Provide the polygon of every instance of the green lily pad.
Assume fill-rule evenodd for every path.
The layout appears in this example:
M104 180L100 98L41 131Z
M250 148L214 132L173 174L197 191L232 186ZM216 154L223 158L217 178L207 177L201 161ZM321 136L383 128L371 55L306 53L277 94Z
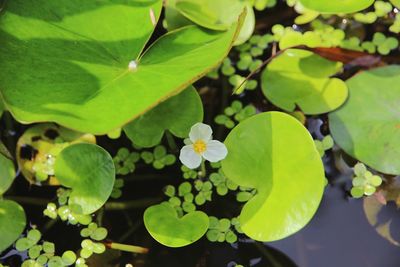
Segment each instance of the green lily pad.
M350 97L344 106L329 115L329 122L332 135L336 142L345 152L374 169L384 173L396 175L400 174L400 128L400 66L389 66L375 69L370 71L366 71L356 75L347 81L350 93Z
M312 52L299 49L288 49L271 61L262 74L262 90L265 96L275 105L287 111L291 112L296 109L296 105L306 114L320 114L329 112L338 108L344 103L348 96L348 90L346 84L341 80L337 78L329 78L338 72L342 69L342 63L327 60Z
M2 154L0 154L0 196L6 192L8 190L15 178L16 173L15 172L15 168L13 162Z
M7 200L0 200L0 237L1 235L0 242L0 253L1 253L16 241L22 233L24 229L26 224L26 220L25 213L22 207L17 203L13 201Z
M180 93L180 94L169 99L125 126L124 131L133 143L142 147L151 147L157 145L161 140L166 130L169 131L177 137L184 138L188 136L190 129L194 124L203 120L203 108L201 99L196 90L192 86Z
M152 206L147 209L144 214L144 223L146 228L152 237L160 243L169 247L181 247L186 246L197 241L207 232L209 224L209 218L204 212L198 211L191 212L179 219L175 209L169 203L163 203L158 205Z
M321 13L329 14L346 13L353 13L367 8L373 4L375 0L338 0L334 1L328 0L300 0L300 3L309 9L317 11Z
M244 233L255 240L266 242L282 239L300 230L311 220L317 209L322 197L325 182L323 165L311 135L301 123L291 116L280 112L268 112L253 116L242 122L231 131L225 142L229 152L227 158L221 162L223 171L227 177L238 185L256 189L257 193L243 208L239 217L241 227Z
M93 144L81 143L71 145L61 151L57 158L55 165L55 174L62 185L72 189L69 199L69 206L76 212L84 214L91 214L103 206L111 194L115 179L115 167L111 156L102 148Z
M139 1L135 0L119 1L102 0L98 1L64 1L55 3L44 0L16 0L8 1L0 17L0 69L0 85L2 97L7 107L17 120L27 123L42 121L54 121L61 125L83 132L98 134L104 134L122 126L168 98L178 93L219 64L227 54L231 47L241 23L236 23L225 32L213 32L194 26L186 27L167 34L157 40L146 52L141 52L156 26L152 25L161 13L162 0Z

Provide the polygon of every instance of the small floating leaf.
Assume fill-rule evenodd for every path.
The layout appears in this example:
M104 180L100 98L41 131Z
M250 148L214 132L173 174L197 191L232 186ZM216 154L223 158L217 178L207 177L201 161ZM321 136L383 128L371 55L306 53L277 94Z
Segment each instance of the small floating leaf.
M69 204L74 210L74 212L79 212L83 214L91 214L103 206L111 194L115 179L115 170L112 158L104 149L96 145L83 143L72 145L62 150L56 161L55 170L56 175L61 184L72 189L69 199Z
M175 209L169 203L163 203L158 205L152 206L147 209L144 214L144 223L151 236L160 243L166 246L173 247L181 247L186 246L197 241L207 232L209 224L209 218L204 212L198 211L191 212L179 219Z

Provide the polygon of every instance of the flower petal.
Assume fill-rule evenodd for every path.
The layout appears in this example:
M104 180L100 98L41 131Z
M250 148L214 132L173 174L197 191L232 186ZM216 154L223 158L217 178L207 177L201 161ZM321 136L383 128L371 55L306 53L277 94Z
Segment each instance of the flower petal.
M210 126L202 123L196 123L196 124L192 126L190 131L189 136L190 139L193 143L197 141L198 140L202 140L207 143L212 137L212 130Z
M225 158L226 157L228 152L226 146L222 143L220 141L214 140L212 140L207 143L207 148L205 152L203 153L203 157L207 160L211 162L216 162L221 160Z
M179 158L182 163L187 167L191 169L194 169L200 166L202 159L202 157L193 150L193 145L186 145L181 149Z

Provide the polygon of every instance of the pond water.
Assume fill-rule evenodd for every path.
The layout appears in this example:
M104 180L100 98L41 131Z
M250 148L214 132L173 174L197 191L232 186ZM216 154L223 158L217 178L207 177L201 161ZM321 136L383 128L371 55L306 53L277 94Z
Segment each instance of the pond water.
M337 186L328 186L318 212L309 225L295 235L281 241L270 243L270 245L286 254L289 257L300 267L335 267L339 266L344 267L396 267L400 266L400 248L393 245L378 234L375 230L368 222L364 213L362 200L347 199L342 187ZM388 206L385 210L385 216L397 217L397 222L400 220L399 215L394 206Z

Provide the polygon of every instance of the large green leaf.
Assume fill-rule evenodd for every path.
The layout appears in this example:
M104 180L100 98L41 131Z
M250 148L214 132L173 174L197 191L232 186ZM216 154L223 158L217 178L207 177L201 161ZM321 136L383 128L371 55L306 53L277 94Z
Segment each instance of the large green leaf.
M341 70L343 63L329 61L312 52L298 49L288 49L274 59L267 67L262 74L262 89L265 96L275 105L287 111L294 111L297 105L306 114L320 114L328 112L338 108L344 103L348 95L347 86L342 80L330 77Z
M157 145L161 140L165 131L168 130L177 137L184 138L188 136L190 129L194 124L203 120L203 106L200 97L197 92L192 86L182 92L178 95L171 98L164 102L140 117L136 119L124 127L124 131L134 144L144 147L151 147Z
M396 175L400 174L400 92L400 66L388 66L360 73L347 81L350 93L349 99L343 107L329 115L330 128L333 137L338 145L347 153L375 169L384 173Z
M0 242L0 254L11 245L15 242L22 233L24 229L26 224L26 220L25 213L22 207L17 203L13 201L7 200L0 200L0 237L1 235Z
M300 122L285 113L275 112L269 112L256 115L244 121L232 130L225 142L229 152L227 158L222 161L222 168L227 177L239 185L257 189L257 194L243 208L239 218L242 229L247 236L259 241L272 241L284 238L298 231L308 223L316 211L322 198L324 183L324 171L322 162L314 144L312 137Z
M75 212L79 212L85 214L90 214L101 208L108 199L112 191L115 179L115 168L111 156L102 148L94 144L82 143L70 145L61 151L56 160L55 167L55 174L62 185L73 189L69 198L69 205L73 208Z
M321 13L333 14L342 13L351 13L359 11L367 8L373 4L375 0L334 0L336 1L328 0L300 0L300 3L304 5L306 8L317 11Z
M152 18L158 18L161 10L162 0L120 0L78 1L14 0L8 2L0 18L0 69L0 85L1 95L8 110L21 122L54 121L64 126L84 132L103 134L120 127L166 99L178 93L218 64L227 54L236 36L241 23L235 23L227 32L218 32L208 31L195 26L186 27L165 35L157 41L143 54L142 49L154 29Z
M144 214L144 223L151 236L160 243L166 246L173 247L182 247L195 242L203 236L207 232L209 224L209 217L203 212L199 211L195 211L187 214L181 218L178 218L178 215L175 209L168 203L164 203L157 205L147 208Z
M15 178L16 173L15 172L15 168L13 163L12 160L11 160L0 153L0 196L6 192L11 185Z

